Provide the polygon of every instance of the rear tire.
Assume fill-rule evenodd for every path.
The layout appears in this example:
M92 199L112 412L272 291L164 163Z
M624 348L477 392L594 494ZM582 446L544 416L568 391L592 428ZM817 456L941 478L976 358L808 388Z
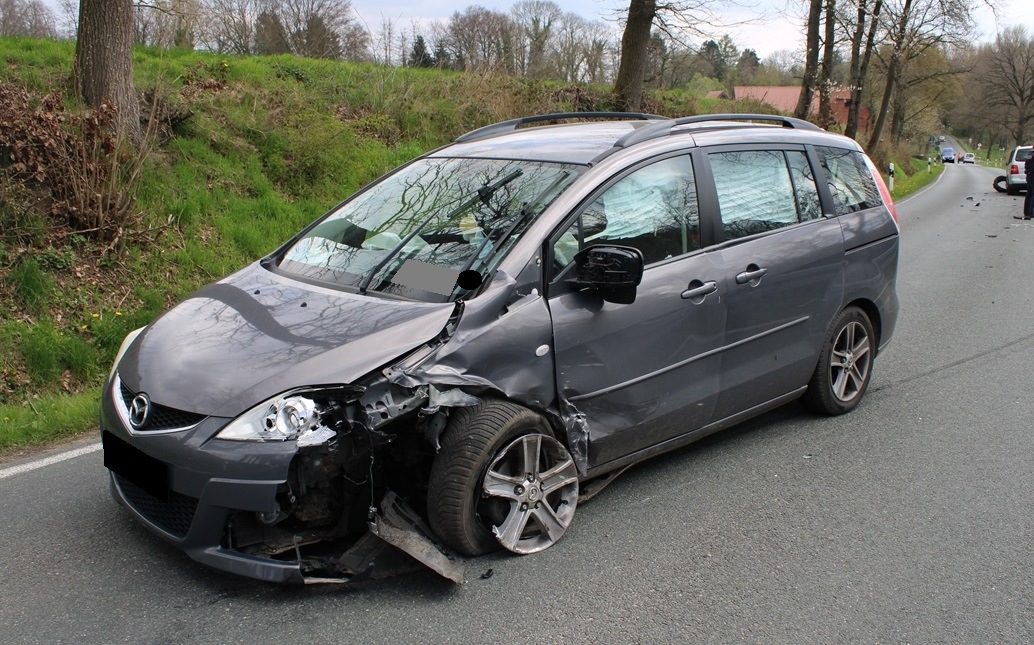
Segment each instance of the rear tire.
M852 306L844 309L834 321L823 345L817 366L801 402L814 412L830 415L844 414L855 408L866 392L871 376L876 347L872 324L863 309Z
M502 400L483 400L479 405L454 409L441 439L441 448L433 463L428 485L428 519L433 530L450 547L463 555L476 556L500 549L500 545L515 553L532 553L543 550L560 539L573 518L578 496L577 470L566 448L553 438L550 427L541 416L521 406Z

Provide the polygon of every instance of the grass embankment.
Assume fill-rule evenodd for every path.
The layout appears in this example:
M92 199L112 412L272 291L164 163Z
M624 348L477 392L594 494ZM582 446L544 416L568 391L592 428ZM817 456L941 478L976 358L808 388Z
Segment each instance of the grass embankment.
M891 193L892 199L897 200L911 194L933 182L944 170L943 164L933 162L928 165L925 160L909 159L907 166L895 163L894 187ZM887 173L883 173L885 182L890 186L890 179Z
M245 57L139 48L133 53L137 89L167 96L171 116L146 161L137 194L138 235L113 251L111 243L74 230L41 208L25 208L24 191L0 177L0 345L0 452L44 443L96 427L99 388L125 334L151 321L177 300L265 254L304 225L365 184L404 161L485 124L527 114L612 109L606 88L571 86L506 77L300 59L291 56ZM43 40L0 38L0 83L28 89L37 103L51 89L59 91L70 114L79 110L68 88L74 45ZM652 94L645 110L676 117L708 111L749 112L758 106L725 102L715 105L681 91Z
M0 370L0 450L40 443L96 426L98 389L123 337L202 285L230 273L272 250L284 239L366 183L407 160L476 127L525 114L610 108L605 90L503 77L301 59L289 56L243 58L195 52L136 49L133 56L137 89L167 96L173 114L145 164L135 203L144 233L115 254L104 248L111 243L76 232L41 209L26 208L23 188L0 179ZM29 90L37 106L48 91L58 89L70 114L79 109L68 88L74 45L34 39L0 39L0 83ZM680 93L667 93L650 108L672 114L694 112L693 100Z

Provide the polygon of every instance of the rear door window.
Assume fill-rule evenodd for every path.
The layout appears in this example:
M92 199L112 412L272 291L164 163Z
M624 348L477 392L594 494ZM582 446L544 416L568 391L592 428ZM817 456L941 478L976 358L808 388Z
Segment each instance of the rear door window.
M724 239L731 240L772 230L822 217L822 209L813 172L804 151L762 150L711 152L709 158L720 208Z

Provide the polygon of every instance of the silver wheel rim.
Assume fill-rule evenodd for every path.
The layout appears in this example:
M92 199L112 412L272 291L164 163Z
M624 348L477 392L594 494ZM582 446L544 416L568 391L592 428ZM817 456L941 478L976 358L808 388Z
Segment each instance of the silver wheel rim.
M516 439L501 450L487 470L483 480L482 493L485 498L502 501L509 506L505 518L491 529L501 545L509 551L520 554L537 553L556 543L564 534L572 521L578 500L578 479L576 465L565 447L553 438L540 434L529 434Z
M871 361L871 352L870 339L864 326L857 322L849 322L839 333L834 341L830 363L830 381L833 393L841 402L850 402L859 396L868 378Z

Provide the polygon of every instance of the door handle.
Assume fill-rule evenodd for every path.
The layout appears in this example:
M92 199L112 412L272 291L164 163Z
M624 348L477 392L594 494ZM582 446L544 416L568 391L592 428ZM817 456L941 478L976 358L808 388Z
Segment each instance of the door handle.
M756 283L768 272L767 268L761 268L754 264L748 266L746 271L736 275L735 279L736 283L741 285L743 284Z
M687 290L682 291L681 298L687 300L697 300L701 301L708 295L717 291L718 287L716 281L701 282L700 280L694 280L689 283Z

